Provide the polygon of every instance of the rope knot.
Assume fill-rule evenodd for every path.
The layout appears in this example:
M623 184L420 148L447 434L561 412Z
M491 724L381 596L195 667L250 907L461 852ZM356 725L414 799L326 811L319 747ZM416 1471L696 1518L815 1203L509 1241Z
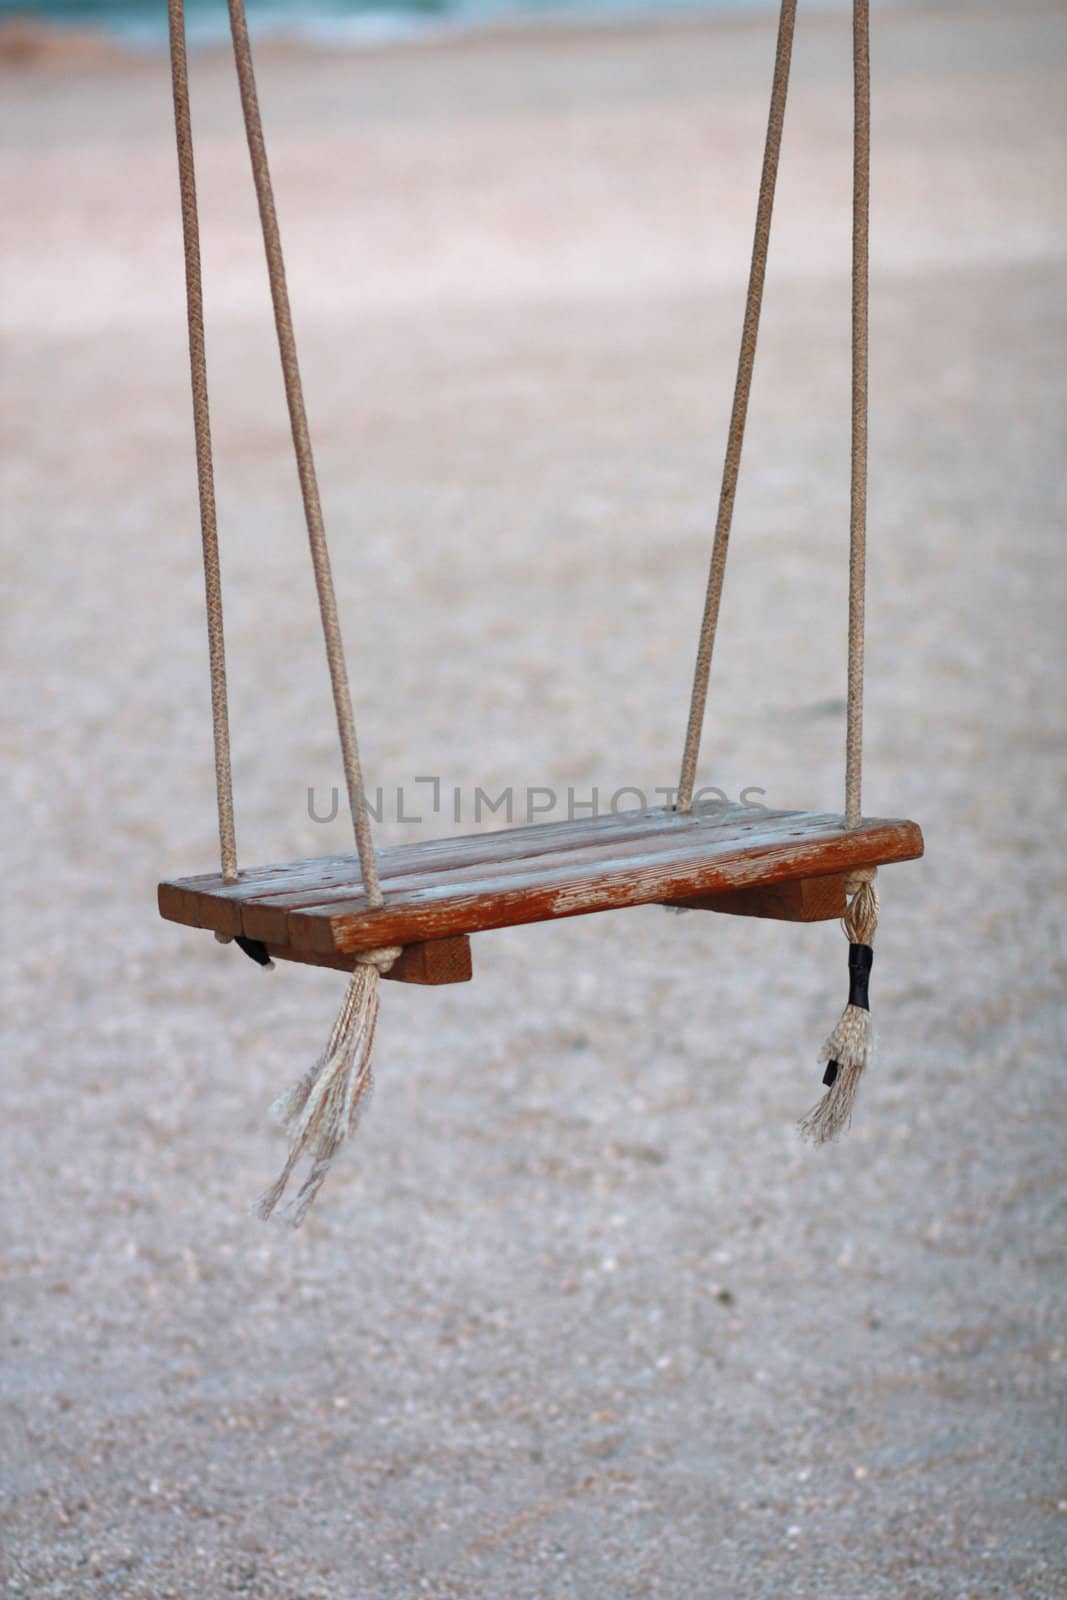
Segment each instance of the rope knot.
M873 869L866 869L870 875L861 880L853 891L850 880L846 882L846 888L851 894L842 922L843 930L852 944L872 945L876 929L879 910L879 895Z
M402 953L404 947L394 946L362 951L355 955L354 962L356 966L368 966L376 968L379 974L383 975L390 970Z

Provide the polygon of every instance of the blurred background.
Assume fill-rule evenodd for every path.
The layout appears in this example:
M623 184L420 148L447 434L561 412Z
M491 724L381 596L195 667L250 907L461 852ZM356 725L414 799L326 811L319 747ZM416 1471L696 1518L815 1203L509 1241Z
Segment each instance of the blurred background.
M624 19L648 21L703 13L756 14L776 11L774 0L579 0L249 0L246 9L251 31L260 36L276 34L334 44L378 43L451 30L574 19L613 21ZM0 17L30 17L71 27L103 27L130 45L154 46L166 41L165 7L156 0L0 0ZM226 8L215 0L189 0L185 8L190 40L216 43L227 36ZM929 0L875 0L882 7L929 9ZM848 0L821 0L816 10L848 9ZM997 0L976 0L995 10L1004 8ZM973 7L975 0L955 0L956 9Z
M235 951L155 917L156 881L213 868L216 852L206 654L164 5L7 5L0 28L0 528L6 951L0 970L0 1204L3 1216L0 1574L6 1596L298 1600L885 1599L1067 1596L1064 1436L1064 531L1067 11L1058 3L884 4L873 9L872 383L865 810L922 822L927 858L886 872L872 996L880 1046L848 1141L812 1152L794 1128L820 1090L816 1052L846 997L841 930L639 910L476 938L474 983L435 991L385 985L374 1108L298 1235L249 1216L281 1153L268 1104L319 1051L341 995L335 974L291 968L264 975ZM368 781L384 795L378 843L472 829L473 792L548 786L566 802L675 782L732 388L774 47L773 6L457 4L252 6L264 117ZM800 809L841 806L848 524L851 42L847 7L801 5L757 368L703 751L702 782ZM348 848L345 814L329 817L339 766L223 4L188 5L241 861L248 865Z

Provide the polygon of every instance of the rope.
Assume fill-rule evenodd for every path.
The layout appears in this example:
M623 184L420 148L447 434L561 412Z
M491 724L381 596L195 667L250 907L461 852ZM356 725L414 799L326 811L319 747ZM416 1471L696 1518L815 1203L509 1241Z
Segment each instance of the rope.
M679 782L678 810L690 811L707 699L709 675L717 628L753 372L767 262L770 231L783 128L797 0L782 0L766 137L740 349L711 560L692 685L690 708Z
M868 296L870 151L870 91L869 0L854 0L853 15L854 125L852 265L852 413L848 657L847 681L845 819L847 828L859 827L861 816L865 611L866 521L868 428Z
M851 344L851 396L852 400L847 718L846 722L845 825L849 830L859 826L861 819L863 689L865 598L868 390L868 312L870 107L869 0L853 0L853 63L854 97ZM801 1132L818 1144L831 1140L849 1126L860 1081L873 1055L873 1039L868 990L879 907L875 868L856 868L846 876L847 904L842 925L849 942L850 997L841 1018L819 1054L826 1065L823 1081L827 1092L800 1123Z
M295 1199L285 1210L286 1221L299 1227L326 1177L343 1142L356 1130L373 1088L372 1057L380 1004L380 979L402 952L397 946L357 954L342 1007L321 1057L275 1104L274 1110L288 1134L289 1151L279 1176L256 1203L257 1214L266 1221L275 1210L298 1163L305 1157L311 1162L310 1171Z
M364 888L370 907L380 907L383 902L363 782L348 676L294 334L281 241L263 133L243 0L227 0L245 128L259 210L290 424L311 553L349 803Z
M211 431L208 395L197 197L189 99L183 0L168 0L170 51L184 251L189 351L207 620L217 810L222 874L225 882L235 882L238 874L229 727L225 648Z
M869 0L853 0L854 133L852 261L850 557L849 568L845 818L847 828L856 828L861 820L868 422L868 308L870 123ZM758 334L774 196L779 160L795 15L795 0L782 0L773 83L738 367L703 617L701 625L679 786L678 809L690 811L721 599Z

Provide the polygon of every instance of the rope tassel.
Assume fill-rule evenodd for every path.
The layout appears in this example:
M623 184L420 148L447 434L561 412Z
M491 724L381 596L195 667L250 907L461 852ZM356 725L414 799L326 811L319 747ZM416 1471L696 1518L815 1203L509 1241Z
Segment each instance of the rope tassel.
M877 924L879 901L873 868L851 875L848 885L851 895L842 924L849 941L849 999L841 1018L824 1045L819 1060L827 1062L823 1080L827 1093L799 1124L802 1134L818 1144L830 1141L850 1125L860 1079L873 1054L873 1030L869 1006L869 979L873 961L873 939Z
M298 1193L283 1214L293 1228L302 1224L342 1144L358 1125L372 1090L372 1055L379 1011L380 976L389 970L401 952L398 946L363 953L357 959L346 994L325 1050L311 1068L275 1102L272 1111L289 1136L289 1155L278 1177L257 1201L256 1212L265 1221L274 1212L299 1161L306 1156L312 1165Z

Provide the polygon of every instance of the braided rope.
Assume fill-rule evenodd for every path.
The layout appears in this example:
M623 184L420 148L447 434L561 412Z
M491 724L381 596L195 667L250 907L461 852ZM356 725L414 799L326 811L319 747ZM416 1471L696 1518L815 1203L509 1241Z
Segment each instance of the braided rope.
M364 888L370 906L379 907L383 902L365 794L346 662L292 321L284 259L257 94L256 82L243 0L228 0L232 39L245 127L259 212L290 424L317 593L347 791Z
M383 902L366 801L343 643L291 316L283 254L265 146L243 0L228 0L240 95L262 229L278 344L331 684L347 790L365 894L372 908ZM168 0L169 37L183 234L191 377L206 600L218 818L223 878L230 883L238 876L234 813L221 585L208 392L199 227L189 95L183 0Z
M870 121L869 0L853 0L854 141L853 158L851 386L852 399L848 671L846 731L845 827L858 828L861 816L868 403L868 302ZM833 1139L849 1127L858 1089L873 1055L874 1039L867 986L879 913L879 898L875 868L859 868L846 875L848 899L842 925L849 942L850 1000L819 1056L827 1064L823 1080L827 1092L800 1122L801 1133L820 1144Z
M851 340L851 457L845 797L845 826L855 829L861 820L865 606L868 401L868 307L870 132L869 0L853 0L854 123ZM795 0L783 0L780 12L772 92L737 373L703 616L701 623L679 785L678 810L691 809L736 494L759 327L775 189L779 163L795 17Z
M709 676L717 628L756 351L786 104L797 0L781 0L774 69L751 260L736 377L706 594L694 670L690 707L679 781L678 810L687 813L691 806L707 699Z
M220 566L207 374L197 196L188 81L183 0L168 0L169 38L184 251L189 353L206 606L217 807L222 875L226 882L235 882L238 875Z
M868 441L868 292L869 264L870 116L869 0L854 0L853 17L854 124L852 266L852 401L848 658L847 677L845 818L848 829L858 827L861 817L865 612L867 467Z

